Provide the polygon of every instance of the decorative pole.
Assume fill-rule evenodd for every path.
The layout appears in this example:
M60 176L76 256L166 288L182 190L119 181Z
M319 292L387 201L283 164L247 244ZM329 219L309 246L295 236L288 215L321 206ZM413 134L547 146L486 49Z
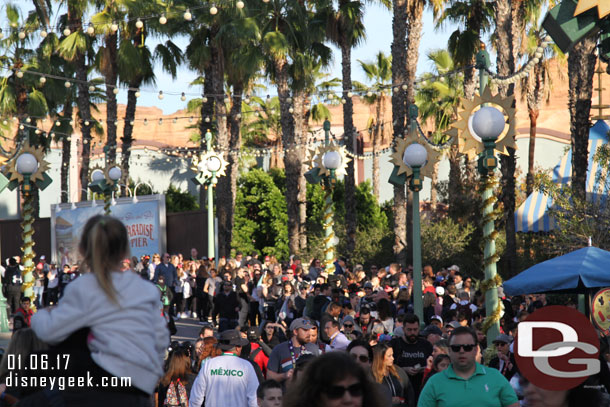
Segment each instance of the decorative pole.
M486 334L489 341L493 342L500 333L499 318L495 319L493 315L498 307L498 297L496 281L497 273L497 259L495 240L497 235L495 228L495 222L497 215L494 211L494 206L498 202L493 192L497 182L494 171L497 166L497 161L494 154L496 139L504 129L504 116L496 109L500 115L496 119L503 124L497 135L491 135L485 138L481 135L484 146L484 152L479 156L478 167L484 186L482 194L483 206L483 220L484 262L485 283L485 301L486 317L484 323L483 330ZM490 66L490 59L487 51L483 48L478 54L476 60L480 78L480 94L483 94L488 85L488 76L487 71ZM475 121L473 117L473 127Z
M5 186L12 190L20 186L20 191L23 197L22 226L22 255L24 268L22 272L22 287L23 295L30 298L33 305L35 301L35 296L33 291L34 277L33 273L35 253L33 249L35 243L33 239L34 231L33 225L34 219L34 214L32 188L34 184L39 190L44 190L53 180L44 172L50 167L44 159L44 149L36 148L26 144L14 158L5 168L4 174L9 181ZM5 300L0 301L0 330L4 331L6 315ZM0 190L5 189L1 186ZM6 327L8 332L8 323Z
M35 244L33 240L34 231L33 226L34 219L33 196L31 193L30 174L24 174L24 181L21 188L24 201L22 216L23 217L21 225L22 229L22 238L23 244L22 248L23 256L23 284L22 288L24 296L31 298L31 304L35 304L35 298L33 290L34 277L33 275L35 254L33 247Z
M113 164L106 167L105 171L98 169L94 169L91 173L91 183L89 184L89 188L94 193L101 193L104 197L104 211L105 215L111 215L112 200L113 194L121 177L122 173L120 166ZM93 196L93 200L95 203L95 196Z
M334 183L335 171L334 169L330 169L330 177L325 177L323 185L325 192L325 198L323 227L325 236L324 241L324 270L329 275L334 274L335 270L334 259L335 261L335 238L333 226L334 226L334 214L332 198L332 188ZM330 122L327 118L323 123L323 127L325 135L325 147L329 146L330 138Z
M334 233L334 210L332 198L332 191L338 175L346 175L346 170L349 159L346 155L346 151L344 147L339 147L330 141L330 121L326 119L323 125L325 136L324 146L310 150L310 170L306 172L305 177L311 184L322 183L325 194L323 226L324 234L324 270L329 275L334 274L336 268L334 264L335 256L336 237Z
M208 258L213 258L215 255L215 241L214 216L213 189L217 183L219 176L225 175L225 170L228 164L220 153L215 152L212 147L212 134L208 129L204 135L206 142L206 153L199 157L195 156L192 162L191 168L197 175L192 180L195 184L200 185L207 189L207 246Z
M422 273L421 244L420 212L419 203L419 192L422 188L422 180L420 176L422 166L426 165L427 159L427 151L425 147L418 143L413 143L406 148L403 158L403 161L412 169L412 176L409 182L409 187L413 193L413 213L412 222L413 244L412 248L413 256L413 302L414 312L423 324L424 319L423 310Z
M214 227L214 220L213 197L213 188L211 185L215 185L215 182L212 184L208 182L205 187L207 190L207 226L208 258L210 259L214 257L215 250ZM213 148L211 146L212 140L212 134L208 129L205 134L206 146L206 150L209 151ZM215 178L215 173L213 173L211 177Z
M396 138L396 144L390 161L394 166L389 182L397 186L402 186L409 180L409 188L413 193L412 240L413 274L413 305L414 311L423 325L423 299L422 276L421 241L421 231L419 201L419 192L422 188L423 176L432 178L434 171L434 165L440 158L442 153L433 147L424 137L420 137L418 133L418 109L416 105L409 105L410 127L409 135L405 138Z

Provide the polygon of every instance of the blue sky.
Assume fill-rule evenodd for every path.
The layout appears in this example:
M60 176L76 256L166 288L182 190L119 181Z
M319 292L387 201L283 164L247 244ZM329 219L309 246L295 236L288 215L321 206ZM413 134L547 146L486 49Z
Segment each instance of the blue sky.
M352 79L366 83L366 79L359 65L357 60L371 61L380 50L389 56L392 39L392 17L391 12L376 4L369 4L366 9L365 18L365 24L367 31L367 39L352 52ZM142 89L141 96L138 102L139 106L155 106L163 110L164 114L169 114L186 107L187 102L180 101L179 93L183 92L199 94L201 90L199 86L190 87L189 83L197 76L184 66L179 71L177 80L173 80L170 75L164 73L161 69L157 69L157 78L155 86ZM431 11L425 10L424 17L422 39L420 47L420 57L418 63L418 74L426 71L430 65L425 55L429 50L446 46L448 37L453 29L452 27L436 30ZM341 78L341 59L340 52L336 47L332 47L334 56L332 66L329 72L333 77ZM32 8L29 1L19 0L14 3L22 6L23 12ZM118 95L118 103L127 104L127 92L123 90ZM184 38L176 41L181 47L186 47L188 39ZM162 101L158 99L158 90L163 90L166 95ZM274 88L270 85L268 94L275 94ZM154 41L149 40L149 47L154 48ZM0 18L3 23L2 27L6 27L6 20ZM171 95L167 92L177 92L179 95Z

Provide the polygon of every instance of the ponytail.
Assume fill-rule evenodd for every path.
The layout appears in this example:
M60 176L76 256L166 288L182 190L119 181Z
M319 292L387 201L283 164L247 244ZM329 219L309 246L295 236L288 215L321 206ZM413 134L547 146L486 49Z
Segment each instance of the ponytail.
M100 286L109 299L113 302L118 304L116 294L116 290L112 283L111 273L120 269L121 262L130 255L127 230L123 224L115 218L108 216L98 215L91 218L84 227L83 234L79 245L79 249L82 256L84 265L89 272L93 272Z

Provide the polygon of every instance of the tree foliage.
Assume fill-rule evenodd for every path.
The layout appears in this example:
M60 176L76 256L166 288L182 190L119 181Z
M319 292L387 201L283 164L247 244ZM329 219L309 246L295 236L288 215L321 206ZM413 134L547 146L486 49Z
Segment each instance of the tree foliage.
M193 211L199 209L199 205L196 198L187 191L182 191L170 184L169 189L165 191L166 211L169 213L180 212Z
M288 254L288 243L286 202L283 194L269 174L260 169L253 169L240 178L238 182L238 189L236 201L235 222L232 246L235 250L246 252L258 251L270 255L274 255L279 258L286 258Z
M448 265L460 263L460 259L468 248L470 242L475 229L473 225L469 223L462 225L454 222L451 218L448 217L435 221L426 220L422 222L421 234L422 244L422 259L436 269L442 267L447 267Z

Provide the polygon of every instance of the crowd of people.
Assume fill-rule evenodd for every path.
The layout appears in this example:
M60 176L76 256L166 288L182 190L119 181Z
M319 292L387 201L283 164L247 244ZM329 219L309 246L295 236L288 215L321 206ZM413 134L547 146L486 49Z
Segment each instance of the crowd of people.
M97 216L86 225L80 247L85 273L76 279L78 271L68 267L59 274L41 258L36 268L40 280L34 301L39 310L33 314L28 299L15 303L19 258L11 258L1 279L14 319L15 337L31 337L23 347L12 343L6 353L75 354L79 362L68 371L71 375L90 369L96 377L133 377L131 385L85 393L76 388L60 393L65 405L80 405L86 396L87 405L117 405L290 407L321 406L530 406L608 406L610 352L605 341L601 341L602 372L571 391L549 391L528 383L515 362L513 343L520 322L537 309L548 305L545 294L506 297L500 287L497 292L504 305L500 334L489 344L483 326L485 301L476 281L456 265L437 271L426 265L423 271L423 321L413 313L413 270L394 263L383 267L351 265L344 259L337 259L334 274L326 274L318 258L303 263L297 255L282 263L272 256L244 255L238 252L232 259L202 259L194 248L188 257L166 253L129 259L123 224L113 218ZM4 381L0 403L15 398L22 405L53 405L54 394L35 388L16 388L5 384L10 371L4 357L0 369L0 383ZM170 342L170 336L176 333L175 320L189 318L201 322L201 333L195 341Z

